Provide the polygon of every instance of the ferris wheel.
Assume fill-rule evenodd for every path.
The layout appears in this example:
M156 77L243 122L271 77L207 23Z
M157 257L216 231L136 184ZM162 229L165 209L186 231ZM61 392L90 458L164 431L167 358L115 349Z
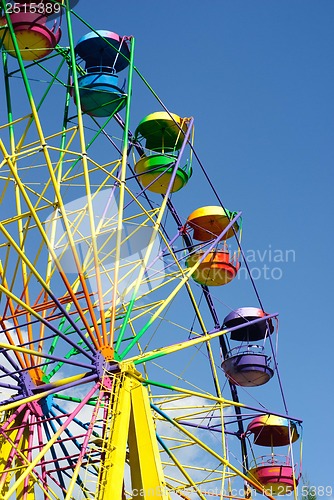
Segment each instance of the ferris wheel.
M3 72L2 109L8 112L1 124L0 315L0 498L27 500L89 500L249 498L255 493L269 498L286 494L297 496L300 466L301 421L288 413L277 366L278 313L266 313L254 282L254 304L228 308L228 288L242 265L249 271L242 245L242 213L225 207L195 149L193 118L170 112L135 65L135 38L93 28L71 9L68 1L9 3L2 0L1 28ZM157 102L137 124L131 124L131 109L137 105L132 93L135 78ZM196 177L211 188L212 197L189 214L180 193L190 189ZM255 394L276 377L283 409L268 409Z

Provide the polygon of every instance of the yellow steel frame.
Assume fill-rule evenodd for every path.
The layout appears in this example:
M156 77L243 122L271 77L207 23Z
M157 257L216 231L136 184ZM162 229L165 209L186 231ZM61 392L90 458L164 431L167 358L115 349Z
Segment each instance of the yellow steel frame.
M102 450L103 460L100 470L99 482L100 486L97 500L103 500L107 498L111 498L116 500L124 498L124 472L126 463L130 464L132 488L132 498L169 500L157 443L155 436L155 428L147 392L138 380L139 373L130 365L126 364L122 366L122 371L113 378L113 391L108 410L107 420L108 424L105 434Z

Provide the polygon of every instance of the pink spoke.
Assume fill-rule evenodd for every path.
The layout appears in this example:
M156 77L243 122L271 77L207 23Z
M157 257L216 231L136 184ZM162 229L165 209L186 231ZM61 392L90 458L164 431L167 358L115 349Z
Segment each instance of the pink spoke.
M10 473L10 469L13 461L18 452L18 447L26 427L24 424L27 424L30 411L31 410L27 409L24 415L22 425L18 429L14 442L9 435L6 435L2 428L0 431L8 442L11 444L12 448L9 454L6 465L4 471L0 480L0 490L2 490L7 480L7 477ZM14 432L11 428L9 432Z
M42 473L41 477L46 490L48 490L47 479L46 469L45 464L45 458L44 455L41 459L41 467ZM43 439L42 428L42 424L38 419L37 421L37 434L38 438L39 450L41 451L43 447ZM47 498L45 494L44 495L44 499L47 500Z
M27 458L28 462L31 462L32 458L32 449L34 433L34 424L36 420L36 418L32 413L31 418L31 426L29 426L28 447ZM24 482L23 492L23 499L21 500L27 500L29 492L29 486L30 478L28 475Z

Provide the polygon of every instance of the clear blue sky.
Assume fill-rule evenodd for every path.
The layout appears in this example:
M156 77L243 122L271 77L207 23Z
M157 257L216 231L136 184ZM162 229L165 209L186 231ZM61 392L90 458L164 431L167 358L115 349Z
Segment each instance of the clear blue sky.
M334 487L332 457L333 435L333 339L331 317L333 309L333 267L331 253L333 245L332 216L333 212L334 66L334 0L171 0L167 2L128 0L124 2L99 1L94 4L87 0L79 0L76 10L98 29L109 29L123 35L134 35L136 39L136 64L170 110L183 116L195 116L196 148L227 208L242 210L244 219L244 249L257 255L251 266L263 269L264 264L268 265L270 279L265 279L263 273L257 284L267 311L280 313L280 340L279 363L290 414L304 419L304 467L311 484ZM178 194L184 199L184 216L202 204L211 204L195 173L192 179L192 189ZM224 291L226 300L235 306L250 305L249 284L241 279ZM133 94L132 128L147 112L147 103L140 102L140 89L135 87ZM273 252L291 250L284 262L274 263L269 248ZM273 272L282 279L274 279L270 274L276 266L282 270Z

